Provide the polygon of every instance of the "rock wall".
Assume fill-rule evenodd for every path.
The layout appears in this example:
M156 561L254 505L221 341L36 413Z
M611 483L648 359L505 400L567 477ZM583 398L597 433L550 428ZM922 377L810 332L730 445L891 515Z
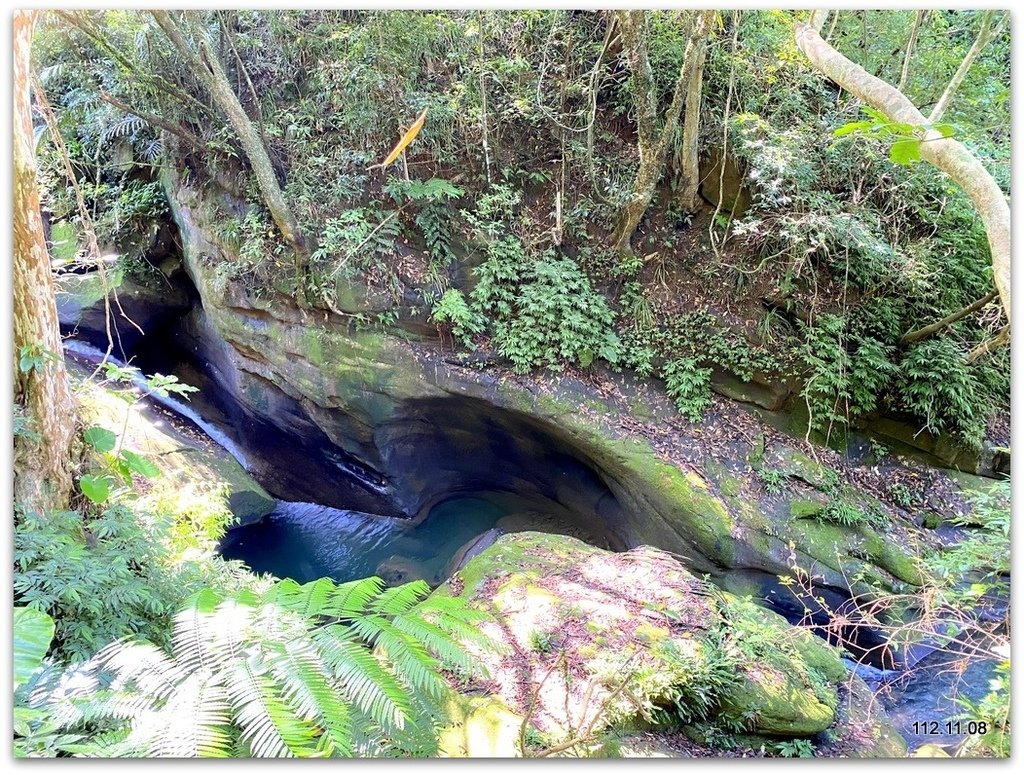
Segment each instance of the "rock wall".
M682 466L664 459L645 435L628 431L642 417L676 417L665 396L644 394L631 408L591 381L566 375L553 378L511 375L499 369L476 369L472 356L456 356L435 344L392 333L354 330L347 318L247 296L239 282L224 279L223 263L231 257L214 239L209 205L170 171L165 182L183 242L185 264L202 300L203 313L194 329L195 345L216 372L221 386L254 414L299 431L310 423L381 482L404 512L416 520L447 496L481 489L503 489L524 494L524 510L560 509L588 524L591 533L603 531L610 546L621 549L646 544L680 554L694 571L710 573L724 585L742 592L763 595L796 565L809 570L818 586L842 599L852 587L859 591L904 589L918 580L910 556L892 537L795 518L788 508L767 510L732 486L736 473L701 464ZM622 374L614 376L625 393L644 389ZM286 405L300 407L302 416L280 410Z

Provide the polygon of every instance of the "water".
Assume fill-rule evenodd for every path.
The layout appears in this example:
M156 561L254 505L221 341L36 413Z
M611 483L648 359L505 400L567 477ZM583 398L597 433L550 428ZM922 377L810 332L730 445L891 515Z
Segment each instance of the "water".
M157 393L151 393L146 381L147 377L136 369L132 374L131 382L136 389L148 396L146 400L160 405L186 419L229 453L245 470L250 471L249 460L238 445L223 431L213 423L206 420L186 402L170 396L162 396ZM80 340L66 339L64 343L64 350L88 363L97 364L103 360L104 351ZM112 355L106 357L106 361L124 369L126 364Z
M221 554L228 559L241 559L255 572L293 578L301 583L325 577L341 582L379 574L395 582L419 577L433 584L443 581L442 575L451 558L467 542L492 528L508 511L506 506L485 497L458 497L447 501L434 508L422 523L413 526L409 521L331 508L314 504L281 502L273 513L256 523L230 530L221 544Z
M963 699L978 701L988 693L990 679L997 664L995 660L974 658L960 659L953 655L936 650L908 671L882 670L844 660L848 668L865 680L894 724L904 736L911 752L927 743L937 744L951 751L967 737L966 733L956 734L956 727L947 727L947 719L964 711L958 700ZM961 729L965 729L968 719L961 722Z

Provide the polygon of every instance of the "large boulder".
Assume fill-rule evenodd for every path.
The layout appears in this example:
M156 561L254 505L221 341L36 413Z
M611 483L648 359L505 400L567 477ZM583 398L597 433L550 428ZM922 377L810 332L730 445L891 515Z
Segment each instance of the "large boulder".
M585 727L600 713L593 729L630 723L659 709L689 723L730 720L752 733L779 736L810 736L829 728L837 719L840 686L847 674L836 650L805 630L790 626L782 617L718 590L691 574L669 555L646 545L620 554L601 550L569 537L527 532L502 536L434 592L434 596L456 596L491 616L479 627L498 647L490 649L467 644L490 673L490 687L502 704L552 738L564 738Z

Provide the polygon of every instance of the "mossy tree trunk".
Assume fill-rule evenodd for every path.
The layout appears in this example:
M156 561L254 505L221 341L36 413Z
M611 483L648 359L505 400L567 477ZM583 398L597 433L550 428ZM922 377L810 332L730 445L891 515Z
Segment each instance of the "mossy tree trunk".
M620 253L631 253L631 240L649 205L662 174L667 152L678 126L684 103L697 61L696 51L708 33L714 11L696 12L691 18L691 25L683 60L675 86L673 98L660 126L656 87L647 49L647 14L643 11L620 11L616 15L632 77L631 86L637 131L639 163L630 194L620 213L620 218L613 242L613 248Z
M796 44L818 70L844 89L885 115L893 122L909 124L915 127L920 138L919 149L922 158L937 167L955 181L970 198L984 225L990 247L994 281L1008 320L1012 320L1010 273L1011 255L1010 232L1010 211L1006 197L993 177L979 160L963 145L954 139L945 137L931 127L930 123L905 95L891 85L869 73L827 44L811 24L797 23L795 27Z
M700 181L699 170L698 143L702 94L703 69L706 52L706 37L698 40L694 54L695 60L686 93L679 166L680 180L680 189L677 198L679 206L684 213L693 213L698 209L699 203L698 192Z
M309 251L306 239L280 187L271 159L258 129L250 119L233 89L225 71L205 32L196 31L198 52L190 45L177 21L167 11L151 11L153 17L209 93L217 106L227 118L240 142L253 170L262 198L282 236L293 250L300 303L304 303L304 271Z
M63 354L52 279L42 221L34 151L30 83L30 52L37 11L15 11L13 19L13 107L14 129L13 156L13 259L14 399L27 421L27 431L16 435L14 441L14 500L21 508L39 513L66 507L72 490L70 451L75 422L75 404L69 388Z

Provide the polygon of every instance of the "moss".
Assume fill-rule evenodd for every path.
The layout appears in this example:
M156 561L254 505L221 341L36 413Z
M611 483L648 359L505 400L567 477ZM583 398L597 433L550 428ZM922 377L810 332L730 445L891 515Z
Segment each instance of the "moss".
M809 518L819 514L825 509L827 504L819 501L807 499L795 499L789 502L789 513L791 518L795 520Z
M795 449L788 447L776 448L770 456L770 464L766 459L766 466L783 473L790 477L799 479L821 491L828 491L835 488L838 483L838 474L832 469L819 463L807 455Z
M723 494L729 498L735 498L740 495L743 485L743 479L734 473L725 464L713 459L707 459L704 464L705 472L715 480Z

